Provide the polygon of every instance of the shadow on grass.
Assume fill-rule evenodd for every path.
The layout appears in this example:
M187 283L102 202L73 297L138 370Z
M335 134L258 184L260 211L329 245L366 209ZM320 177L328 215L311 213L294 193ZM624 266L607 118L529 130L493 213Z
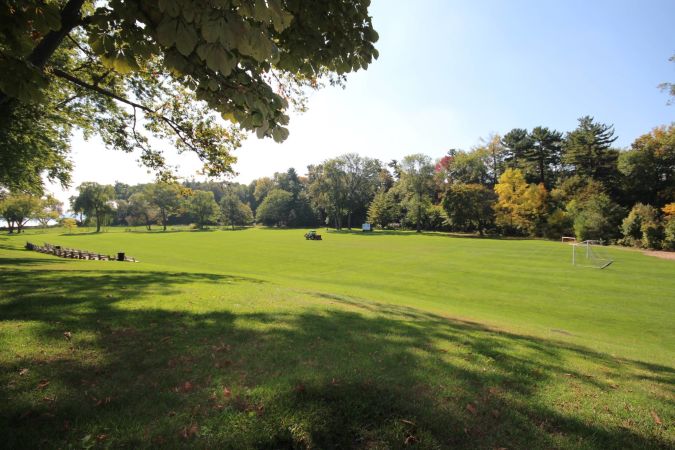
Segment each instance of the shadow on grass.
M11 359L0 359L0 432L9 448L88 446L240 448L546 448L569 447L604 448L654 448L672 445L665 434L584 419L573 411L563 415L539 396L547 383L568 377L592 392L612 392L612 386L565 367L566 356L592 359L620 377L619 366L631 365L648 371L660 383L673 383L672 368L620 360L563 343L495 331L473 323L452 320L411 308L373 303L324 293L312 294L328 302L327 308L290 311L233 313L228 310L213 310L206 313L134 306L134 302L152 294L161 299L180 292L181 286L194 283L217 284L224 296L233 285L261 282L255 279L210 274L165 272L21 270L3 268L1 273L0 322L4 330L36 323L28 336L40 342L40 350L28 355L21 345L12 346ZM14 338L6 332L0 336L6 346Z

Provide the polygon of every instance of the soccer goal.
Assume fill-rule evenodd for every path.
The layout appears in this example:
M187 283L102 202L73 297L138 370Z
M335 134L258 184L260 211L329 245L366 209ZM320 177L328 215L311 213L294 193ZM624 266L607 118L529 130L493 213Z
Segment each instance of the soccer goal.
M576 266L582 267L602 269L606 268L611 265L614 261L607 255L602 247L602 241L596 240L587 240L582 242L572 244L572 264Z

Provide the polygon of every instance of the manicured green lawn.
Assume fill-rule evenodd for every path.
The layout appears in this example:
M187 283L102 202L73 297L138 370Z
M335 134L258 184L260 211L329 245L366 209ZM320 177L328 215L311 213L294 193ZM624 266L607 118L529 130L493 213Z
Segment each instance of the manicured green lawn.
M60 230L0 238L0 433L9 447L49 447L364 448L665 448L675 446L675 263L623 249L604 249L617 261L604 271L571 266L571 247L556 242L457 238L439 234L391 233L323 233L324 241L304 241L302 230L253 229L236 231L123 232L66 235ZM22 250L26 239L111 254L123 250L141 263L74 261Z

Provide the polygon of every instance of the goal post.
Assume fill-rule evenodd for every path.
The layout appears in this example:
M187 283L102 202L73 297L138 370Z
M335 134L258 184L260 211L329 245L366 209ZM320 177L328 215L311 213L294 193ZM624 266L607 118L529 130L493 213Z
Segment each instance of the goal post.
M572 264L576 266L590 268L604 269L611 265L614 261L602 251L603 241L601 240L587 240L580 242L576 242L572 244Z

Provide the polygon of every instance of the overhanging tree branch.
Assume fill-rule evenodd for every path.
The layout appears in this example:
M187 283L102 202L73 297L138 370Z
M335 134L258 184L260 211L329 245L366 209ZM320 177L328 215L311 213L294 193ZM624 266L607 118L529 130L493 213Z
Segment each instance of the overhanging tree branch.
M189 134L173 120L144 105L121 96L109 90L94 84L89 83L74 76L58 68L54 68L50 71L56 76L62 78L80 87L91 90L102 95L109 97L120 102L141 110L160 119L169 126L183 143L191 150L195 152L199 155L203 155L202 151L190 142L189 138L185 134Z

